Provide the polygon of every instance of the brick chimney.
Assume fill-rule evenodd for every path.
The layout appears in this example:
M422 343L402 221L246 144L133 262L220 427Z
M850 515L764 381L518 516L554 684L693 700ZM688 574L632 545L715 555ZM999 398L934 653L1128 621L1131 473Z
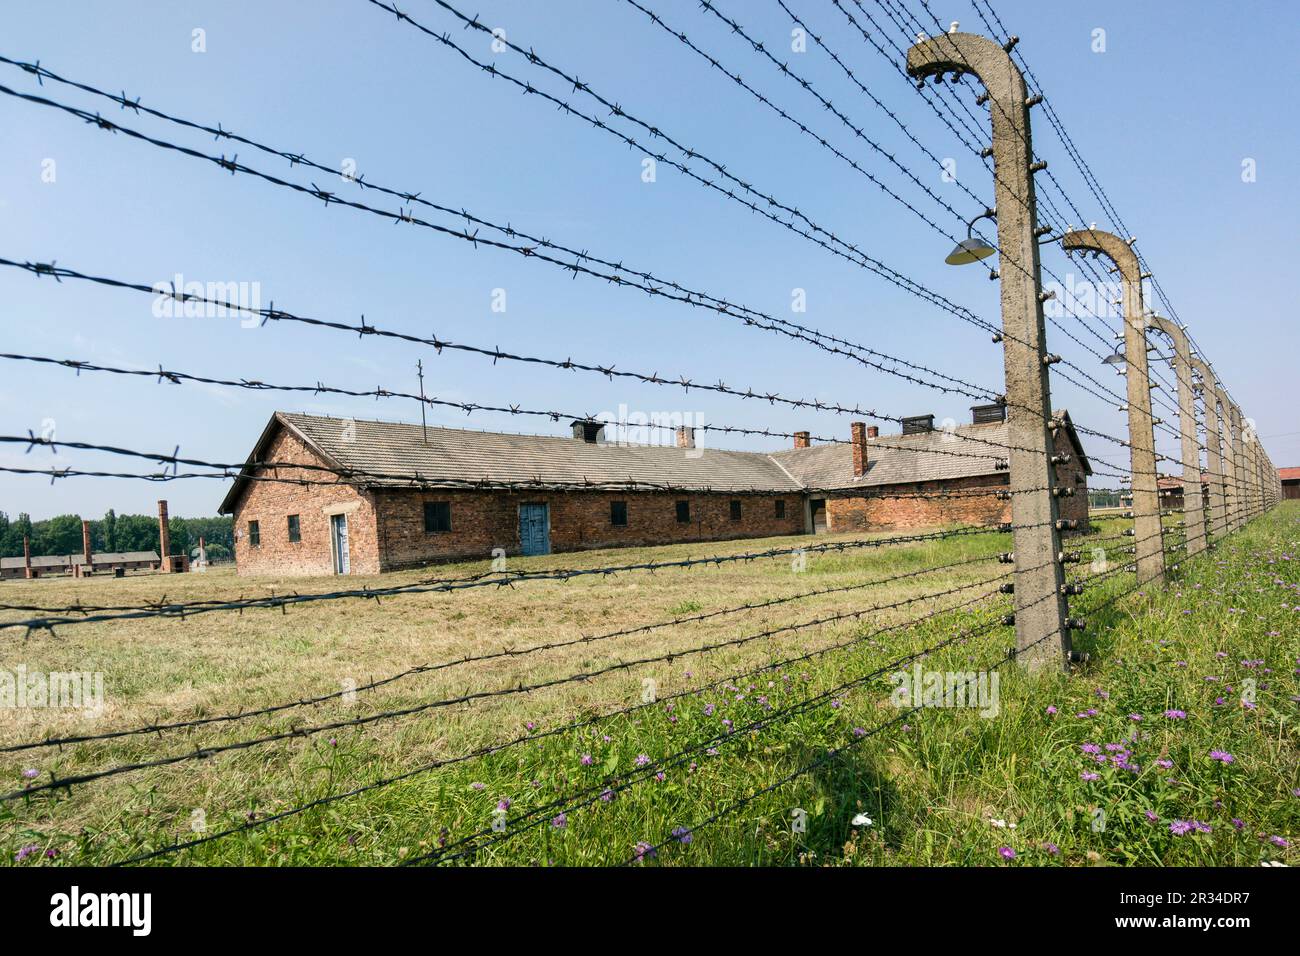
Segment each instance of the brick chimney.
M168 512L168 505L166 500L159 500L158 505L160 544L160 571L166 573L171 572L170 551L170 536Z
M879 433L879 427L874 425L872 426L868 426L866 430L866 437L869 439L874 439L878 437Z
M89 520L82 520L82 526L83 548L83 573L93 570L93 560L91 546L91 529Z
M23 539L24 561L25 577L29 579L33 577L31 562L31 556L30 541L28 536L24 535Z
M686 449L695 449L695 428L687 426L680 426L676 428L676 447Z
M794 432L794 448L798 449L810 447L811 443L810 438L810 432L806 431Z
M868 452L866 443L867 437L867 426L861 422L852 422L851 427L851 437L853 460L853 471L854 477L862 477L867 473L869 462Z

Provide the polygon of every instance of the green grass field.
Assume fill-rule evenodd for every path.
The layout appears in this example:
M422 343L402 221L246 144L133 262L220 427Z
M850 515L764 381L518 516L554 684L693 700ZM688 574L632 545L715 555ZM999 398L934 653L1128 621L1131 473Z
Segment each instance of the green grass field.
M166 619L66 626L49 633L0 632L4 670L102 672L106 707L99 718L50 708L0 711L0 745L233 713L330 693L423 666L512 649L516 653L409 675L371 690L266 715L190 729L0 754L5 792L73 775L300 729L302 736L19 797L0 806L6 864L110 864L177 843L206 841L152 860L157 864L384 865L406 862L530 865L901 865L1243 865L1294 861L1300 818L1297 718L1300 706L1300 505L1282 505L1176 571L1162 592L1135 591L1112 541L1109 566L1074 565L1079 577L1103 573L1071 606L1089 625L1074 641L1091 659L1070 674L1027 675L1006 658L1014 630L1000 623L1011 599L994 591L1009 568L986 558L1008 548L1008 535L988 534L807 556L804 571L790 557L468 590ZM166 579L5 582L0 600L12 604L108 603L243 597L332 588L336 582L246 579L215 573ZM920 669L998 678L996 708L898 706L890 674ZM571 568L738 553L815 542L790 538L532 558L511 569ZM357 580L377 587L484 572L485 564ZM420 711L312 733L313 727L412 708ZM1110 519L1075 548L1119 533ZM482 691L491 697L437 704ZM563 678L609 669L584 681Z

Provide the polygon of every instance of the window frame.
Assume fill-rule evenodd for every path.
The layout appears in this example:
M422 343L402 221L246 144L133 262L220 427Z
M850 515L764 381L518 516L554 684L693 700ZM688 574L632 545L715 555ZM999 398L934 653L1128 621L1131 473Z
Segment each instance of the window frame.
M260 522L256 519L249 519L247 527L248 544L250 548L260 548Z
M779 498L774 500L774 515L777 520L782 520L786 518L786 500Z
M611 527L628 527L629 523L628 504L627 500L624 499L610 500L610 523ZM621 510L621 521L617 520L619 510Z
M741 521L743 517L743 511L741 499L733 499L729 500L729 516L731 521Z
M690 503L689 499L680 499L675 501L676 521L680 524L691 524L690 507Z
M289 543L301 543L301 525L300 514L287 515L287 530Z
M423 506L424 534L441 534L450 533L453 529L452 525L451 502L447 500L425 500ZM438 527L439 523L446 526Z

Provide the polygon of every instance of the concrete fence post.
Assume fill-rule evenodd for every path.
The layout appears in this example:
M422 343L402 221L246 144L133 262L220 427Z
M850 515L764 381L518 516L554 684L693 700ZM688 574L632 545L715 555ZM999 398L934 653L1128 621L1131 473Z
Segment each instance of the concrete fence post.
M1245 499L1244 494L1244 461L1242 453L1242 441L1241 422L1239 409L1230 402L1228 406L1229 420L1229 429L1232 436L1231 460L1232 464L1233 510L1230 523L1233 530L1237 530L1244 522Z
M1027 669L1064 668L1071 658L1063 564L1067 557L1061 546L1058 497L1074 490L1057 485L1053 460L1055 448L1053 410L1051 405L1039 255L1028 93L1021 73L1002 46L985 36L951 32L916 43L907 51L907 73L921 83L933 76L942 82L945 73L975 75L985 87L991 114L1003 345L1008 429L1011 507L1013 530L1015 619L1017 658Z
M1223 534L1228 534L1235 528L1234 517L1237 505L1235 463L1235 455L1230 402L1228 402L1226 394L1216 383L1216 390L1221 412L1224 477L1225 516Z
M1173 342L1176 362L1175 375L1178 392L1179 426L1181 441L1183 492L1183 510L1186 540L1186 553L1189 558L1205 550L1207 542L1201 476L1200 453L1195 392L1192 379L1193 370L1190 343L1185 332L1175 321L1152 315L1149 326L1164 333Z
M1209 535L1216 540L1224 534L1224 524L1226 512L1225 468L1221 443L1221 431L1214 375L1208 365L1198 357L1192 356L1192 366L1200 378L1200 391L1203 403L1206 438L1206 467L1208 478L1209 513L1207 522Z
M1142 300L1140 263L1130 245L1115 234L1093 229L1066 232L1061 244L1067 252L1094 253L1104 255L1114 263L1122 277L1128 421L1137 577L1139 583L1163 584L1165 569L1156 465L1154 430L1146 335L1147 319Z

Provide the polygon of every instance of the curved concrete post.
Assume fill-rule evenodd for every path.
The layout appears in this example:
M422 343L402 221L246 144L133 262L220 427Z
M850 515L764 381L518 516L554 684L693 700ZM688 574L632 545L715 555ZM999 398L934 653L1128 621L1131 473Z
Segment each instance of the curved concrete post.
M1229 492L1228 497L1228 529L1234 531L1240 526L1242 509L1240 454L1240 423L1237 409L1227 398L1226 394L1221 389L1219 395L1226 418L1227 454Z
M1201 381L1200 387L1204 408L1204 417L1206 433L1206 469L1208 474L1209 508L1208 530L1215 540L1225 534L1226 506L1225 468L1221 436L1221 431L1216 382L1213 372L1203 360L1193 355L1191 362Z
M907 73L919 80L946 73L973 73L983 84L992 103L991 112L1000 281L1010 473L1015 564L1016 641L1019 661L1031 668L1054 665L1063 668L1070 657L1057 495L1074 492L1056 485L1053 462L1055 425L1051 408L1041 284L1027 91L1022 75L1003 48L989 38L956 32L917 43L907 51Z
M1174 346L1176 366L1175 375L1177 383L1183 478L1183 498L1187 556L1191 557L1205 550L1207 543L1201 475L1195 393L1192 381L1192 368L1190 345L1187 335L1176 322L1157 316L1149 318L1149 326L1160 331L1170 338Z
M1139 583L1162 583L1165 569L1156 466L1154 430L1147 356L1146 318L1142 303L1141 268L1136 255L1128 243L1113 234L1095 229L1067 232L1061 240L1065 251L1095 252L1107 256L1118 268L1123 281L1124 330L1129 436L1137 577Z
M1247 499L1248 499L1247 519L1255 517L1259 513L1258 485L1257 437L1253 421L1246 417L1242 417L1243 429L1242 440L1245 463Z

